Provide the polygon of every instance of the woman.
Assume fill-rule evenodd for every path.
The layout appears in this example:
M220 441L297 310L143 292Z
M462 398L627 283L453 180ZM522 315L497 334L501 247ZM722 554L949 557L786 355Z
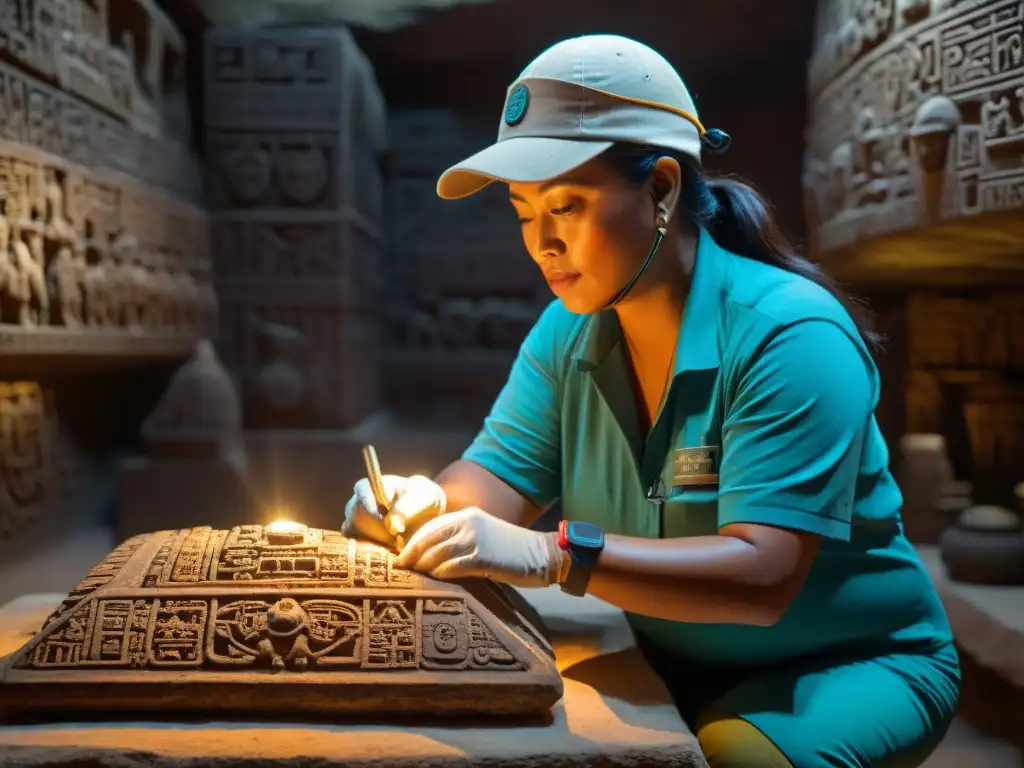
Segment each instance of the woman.
M899 523L901 496L888 469L888 451L873 416L880 381L867 346L875 341L862 312L783 240L757 193L738 181L708 180L700 170L701 149L724 150L728 137L701 125L686 87L670 65L650 48L616 36L588 36L561 42L539 56L510 87L497 143L444 173L437 189L445 199L465 196L496 180L507 183L527 249L557 296L530 332L481 432L463 456L436 479L387 477L392 506L383 518L364 479L346 509L346 530L394 545L401 534L399 565L440 578L483 576L521 586L561 585L572 594L590 593L626 610L643 648L667 681L684 716L694 727L711 766L917 766L943 735L958 702L959 668L944 610ZM528 530L543 510L560 497L565 520L558 535Z

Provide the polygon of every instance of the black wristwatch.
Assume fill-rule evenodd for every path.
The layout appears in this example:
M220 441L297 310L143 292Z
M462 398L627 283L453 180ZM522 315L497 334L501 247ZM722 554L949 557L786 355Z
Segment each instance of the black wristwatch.
M579 597L585 595L591 575L605 544L605 533L599 526L586 522L562 520L559 525L558 534L559 547L570 554L570 567L565 580L561 585L561 589L568 594Z

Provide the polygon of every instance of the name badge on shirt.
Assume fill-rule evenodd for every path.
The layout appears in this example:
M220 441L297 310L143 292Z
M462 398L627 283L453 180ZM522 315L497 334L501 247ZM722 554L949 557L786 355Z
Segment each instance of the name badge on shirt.
M719 466L720 446L700 446L691 448L680 448L675 451L673 465L673 486L696 486L717 485L719 481Z

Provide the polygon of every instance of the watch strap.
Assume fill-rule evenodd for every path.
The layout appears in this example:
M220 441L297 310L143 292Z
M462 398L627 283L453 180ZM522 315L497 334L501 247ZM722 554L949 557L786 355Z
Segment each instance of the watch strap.
M559 547L568 553L570 561L568 571L560 584L562 591L573 596L581 597L586 594L589 581L598 558L599 552L590 551L579 548L573 546L567 534L568 521L562 520L559 525L558 540Z

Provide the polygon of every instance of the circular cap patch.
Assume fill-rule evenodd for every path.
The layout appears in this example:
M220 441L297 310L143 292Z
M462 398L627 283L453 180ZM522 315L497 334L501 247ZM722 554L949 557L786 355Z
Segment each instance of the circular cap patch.
M529 89L525 84L521 84L514 88L508 98L505 109L504 117L505 121L510 127L519 124L525 115L529 101Z

